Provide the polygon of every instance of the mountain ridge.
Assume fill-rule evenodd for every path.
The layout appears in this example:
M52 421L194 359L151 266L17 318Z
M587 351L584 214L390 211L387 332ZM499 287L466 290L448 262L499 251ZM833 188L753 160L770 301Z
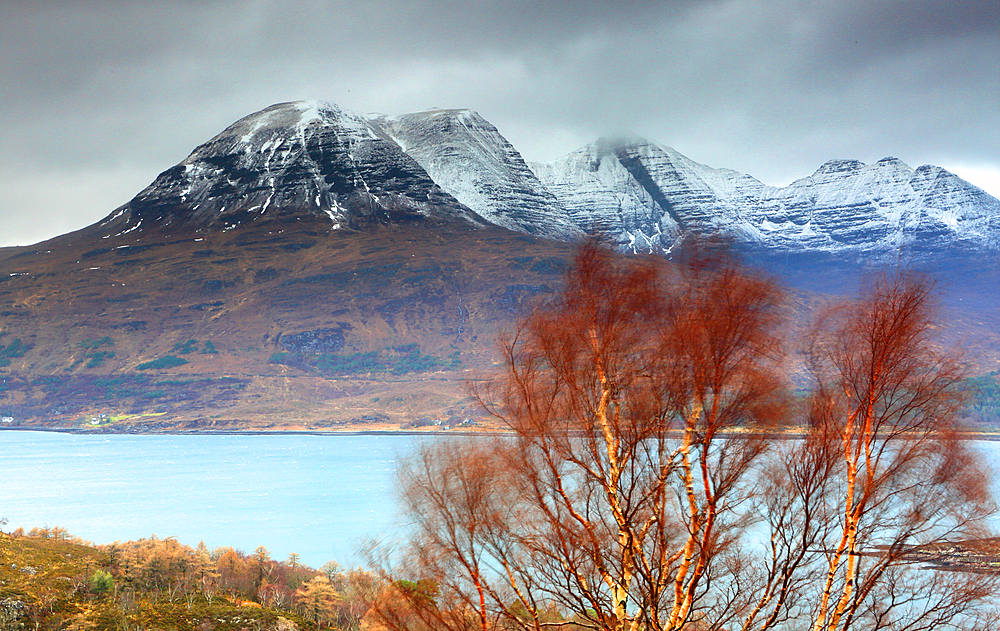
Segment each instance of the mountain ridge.
M473 110L436 110L375 119L406 153L415 159L442 188L492 223L508 229L560 240L572 240L583 235L555 198L540 182L517 151L499 132L496 128Z
M202 229L228 229L268 213L328 216L332 228L353 228L403 221L453 221L496 225L519 232L569 242L598 230L623 249L638 252L668 252L689 232L724 236L747 248L771 251L819 250L881 261L907 251L920 259L956 250L1000 252L1000 201L938 166L924 165L914 169L891 156L868 165L853 159L830 160L786 186L770 186L745 173L700 164L668 146L636 136L601 139L548 163L528 163L491 123L470 109L437 109L393 116L359 114L329 103L306 101L276 104L241 119L192 152L101 223L121 234L148 221L164 226L192 222Z
M1000 201L938 166L926 165L913 169L894 158L885 158L869 166L855 160L830 160L811 174L783 187L768 186L751 176L728 169L718 169L697 163L669 147L640 138L624 143L601 139L558 160L530 165L578 221L599 221L618 244L636 251L669 250L683 232L721 233L741 243L770 250L818 250L853 253L877 257L892 256L902 248L912 248L921 256L953 246L980 248L994 252L1000 249Z

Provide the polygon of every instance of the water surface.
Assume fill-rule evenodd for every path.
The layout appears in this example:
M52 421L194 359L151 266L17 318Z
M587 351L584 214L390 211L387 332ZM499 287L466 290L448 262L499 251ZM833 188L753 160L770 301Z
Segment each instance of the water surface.
M248 552L263 544L277 560L295 551L306 564L317 567L329 560L350 564L359 562L355 552L362 538L382 536L392 528L396 511L394 488L397 455L408 452L421 438L408 436L214 435L81 435L40 432L1 431L0 442L0 517L7 518L6 532L20 527L59 526L80 537L99 543L156 536L173 536L189 546L203 541L211 548L226 545Z
M20 527L59 526L80 537L98 543L170 535L187 545L232 546L248 553L263 544L277 560L298 552L302 562L317 568L331 559L350 566L360 562L357 550L363 538L381 538L399 529L395 492L397 456L409 453L423 440L449 440L409 436L361 435L85 435L0 430L0 518L7 518L6 532ZM974 441L995 473L1000 470L1000 442ZM994 496L1000 497L1000 475L993 475ZM1000 531L1000 517L992 523Z

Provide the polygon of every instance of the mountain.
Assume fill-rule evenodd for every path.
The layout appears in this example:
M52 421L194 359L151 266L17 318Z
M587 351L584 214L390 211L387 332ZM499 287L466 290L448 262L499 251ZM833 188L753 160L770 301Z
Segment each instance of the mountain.
M302 102L274 105L240 120L192 152L184 161L161 174L153 183L99 225L110 234L125 234L144 225L171 226L200 229L229 229L262 216L309 215L328 217L332 227L363 228L373 224L409 221L449 221L458 219L480 224L484 221L442 190L415 161L368 119L328 103Z
M634 251L669 251L681 235L690 230L710 231L717 224L727 226L739 208L730 192L761 183L731 171L714 170L690 160L673 150L638 139L615 140L602 139L552 163L531 165L539 177L580 226L590 232L601 230L617 243Z
M894 257L904 250L924 259L937 253L1000 250L1000 201L939 167L922 166L914 170L895 158L885 158L872 165L846 160L826 162L812 175L784 187L767 186L750 176L730 170L706 167L665 146L641 139L611 140L602 139L553 162L530 166L581 227L606 231L616 242L635 251L669 251L680 235L690 232L725 235L738 243L769 254L792 252L851 254L873 261Z
M490 224L550 239L572 241L599 230L628 251L669 251L685 233L723 235L753 250L771 254L793 252L847 254L876 261L908 252L922 258L955 251L1000 251L1000 201L941 168L927 165L914 169L891 157L868 166L853 160L830 160L811 175L784 187L767 186L747 174L702 165L666 146L639 138L601 139L551 163L529 165L493 125L471 110L434 110L397 116L361 115L328 103L302 102L274 105L240 120L201 146L100 224L106 234L125 234L144 225L193 227L200 230L227 229L261 218L312 215L329 218L331 227L361 229L374 224L463 221L477 225Z
M443 424L458 427L475 413L463 383L495 365L495 335L527 307L557 291L574 243L586 233L603 232L627 251L667 253L690 233L722 234L733 241L745 255L793 287L793 308L801 315L835 295L854 292L865 275L895 256L945 281L942 299L952 335L984 371L1000 366L1000 304L997 200L937 167L911 169L897 160L828 162L812 175L783 188L769 187L747 175L700 165L668 147L636 138L601 140L552 163L530 166L492 124L469 110L434 110L399 116L361 115L330 104L305 102L277 104L235 122L95 225L28 247L0 248L0 413L5 425L100 431L370 430Z
M464 391L464 380L492 366L495 333L535 299L549 295L559 286L563 262L574 249L567 244L468 222L378 224L362 230L333 229L328 217L306 215L296 218L262 218L228 229L146 227L106 239L63 236L28 248L0 250L0 415L23 427L73 428L94 426L99 431L183 431L383 429L442 420L456 424L473 415L474 407Z
M956 247L995 252L1000 248L1000 201L942 168L926 165L913 169L896 158L885 158L869 166L857 161L830 161L820 167L812 176L795 181L786 188L765 188L759 202L760 241L772 248L787 247L791 242L801 247L834 251L854 248L863 252L884 253L906 248L925 254Z

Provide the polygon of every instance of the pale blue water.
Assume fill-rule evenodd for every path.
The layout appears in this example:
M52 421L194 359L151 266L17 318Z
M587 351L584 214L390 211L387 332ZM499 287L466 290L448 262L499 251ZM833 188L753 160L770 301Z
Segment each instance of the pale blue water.
M18 527L61 526L72 534L97 543L170 535L186 545L231 546L249 553L263 544L275 559L285 559L291 551L299 554L301 561L315 568L332 559L349 566L359 564L358 547L364 538L381 538L400 529L395 494L397 457L411 452L424 438L409 436L221 435L92 436L40 432L0 431L0 517L8 518L7 533ZM995 472L1000 471L1000 442L975 441ZM995 496L1000 498L1000 475L994 475ZM1000 531L1000 517L993 524Z
M302 435L254 436L214 435L96 436L38 432L0 431L0 517L7 518L6 533L18 527L61 526L76 536L98 543L149 537L174 537L191 547L203 540L209 548L228 545L249 553L263 544L277 560L298 552L302 562L317 568L330 559L346 565L357 564L360 539L388 534L396 516L395 484L397 455L408 453L421 439L408 436L324 436Z

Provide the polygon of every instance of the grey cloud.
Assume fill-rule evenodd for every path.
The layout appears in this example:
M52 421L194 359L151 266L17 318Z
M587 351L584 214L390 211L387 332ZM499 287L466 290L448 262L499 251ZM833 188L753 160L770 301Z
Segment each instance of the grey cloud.
M101 172L106 181L121 181L113 199L92 188L81 194L75 211L71 194L57 199L66 212L109 213L122 190L137 190L235 119L275 102L305 98L327 99L358 110L399 113L432 107L471 107L486 116L530 159L553 159L600 135L632 131L663 142L713 166L736 168L776 184L806 175L827 159L841 156L873 161L892 152L907 161L956 160L1000 168L1000 32L995 0L975 0L955 5L939 0L921 2L820 0L777 3L761 0L586 2L495 0L374 0L367 2L244 0L217 1L55 2L43 0L2 8L0 78L15 94L0 106L0 145L19 148L0 157L0 179L31 172L43 174ZM0 233L11 213L23 212L26 188L15 198L0 191Z

